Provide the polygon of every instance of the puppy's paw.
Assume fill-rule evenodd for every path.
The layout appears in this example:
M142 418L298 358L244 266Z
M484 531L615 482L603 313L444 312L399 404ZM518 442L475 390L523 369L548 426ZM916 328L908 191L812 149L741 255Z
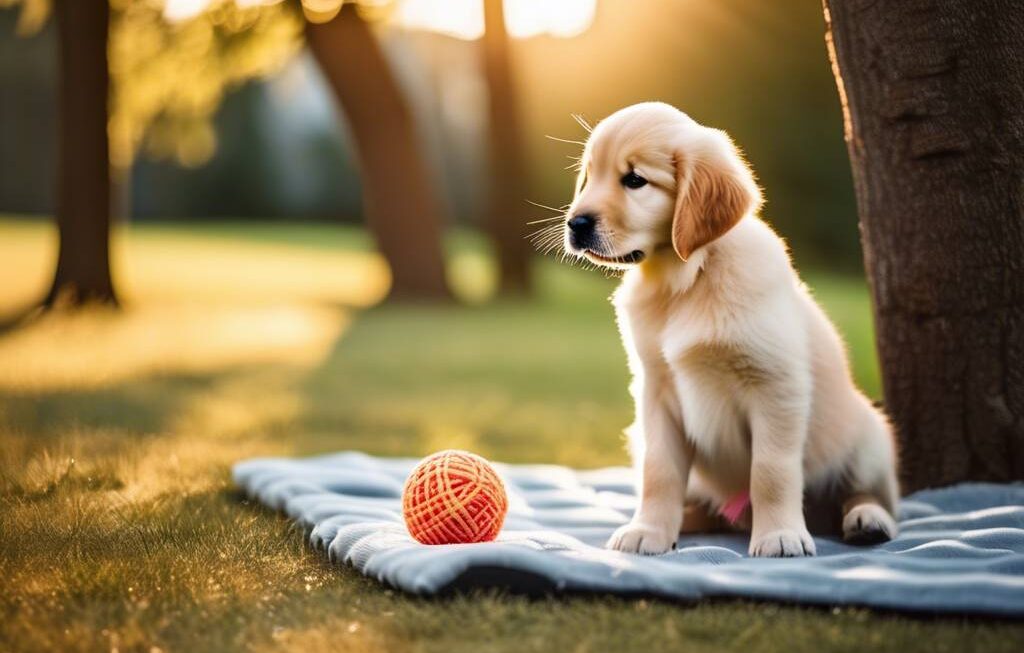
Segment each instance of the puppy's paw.
M756 557L799 557L816 555L815 543L806 529L781 529L771 531L756 538L752 537L749 549L749 555Z
M618 528L606 544L606 548L629 553L638 553L646 555L662 554L676 547L678 533L669 529L653 527L644 524L632 522Z
M856 544L874 544L891 540L898 533L898 528L894 519L885 509L876 504L864 503L854 507L844 516L842 528L844 541Z

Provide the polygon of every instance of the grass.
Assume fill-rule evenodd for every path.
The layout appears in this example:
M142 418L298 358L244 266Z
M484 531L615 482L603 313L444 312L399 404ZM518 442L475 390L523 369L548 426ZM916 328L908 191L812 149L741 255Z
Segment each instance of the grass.
M445 308L374 306L386 287L386 271L359 233L330 227L226 225L137 227L117 234L115 264L126 300L124 311L43 316L0 335L0 651L207 651L260 650L343 651L582 651L683 649L693 651L902 651L1019 650L1022 626L954 619L917 620L850 609L830 611L745 603L678 604L609 598L529 599L488 593L443 600L416 599L387 590L347 569L328 566L283 519L241 499L229 484L230 463L253 455L299 455L356 447L378 454L415 455L454 445L507 461L545 461L585 466L625 463L619 431L630 419L624 360L605 299L614 281L547 263L537 266L542 289L536 301ZM53 259L52 234L38 223L0 220L0 313L11 313L43 292ZM860 281L812 274L811 283L849 337L858 377L877 393L866 293ZM453 242L453 280L467 298L479 299L487 294L491 269L479 246L465 236Z

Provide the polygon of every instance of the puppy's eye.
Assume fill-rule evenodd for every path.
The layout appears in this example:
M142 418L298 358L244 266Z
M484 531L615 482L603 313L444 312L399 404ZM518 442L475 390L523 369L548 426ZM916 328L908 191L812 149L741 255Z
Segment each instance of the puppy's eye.
M647 180L640 176L634 171L630 171L621 178L622 185L631 189L636 189L642 187L648 183Z

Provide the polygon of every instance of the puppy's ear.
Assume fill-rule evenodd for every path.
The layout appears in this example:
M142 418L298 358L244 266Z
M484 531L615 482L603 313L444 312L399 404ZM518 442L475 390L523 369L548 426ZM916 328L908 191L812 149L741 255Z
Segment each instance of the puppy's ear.
M721 134L722 141L699 156L689 160L685 157L696 155L678 152L675 157L677 192L672 229L672 244L678 255L685 261L696 250L724 235L745 215L759 207L761 202L761 193L748 166L727 136Z

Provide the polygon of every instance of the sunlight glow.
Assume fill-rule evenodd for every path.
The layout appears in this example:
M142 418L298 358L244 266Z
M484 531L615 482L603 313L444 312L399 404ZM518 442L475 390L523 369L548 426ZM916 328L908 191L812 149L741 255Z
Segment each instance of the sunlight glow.
M30 326L6 333L0 340L0 392L54 392L108 387L140 378L218 373L248 365L315 366L322 362L348 324L350 313L342 307L365 307L379 302L386 294L390 278L386 264L378 254L192 235L174 231L117 229L112 238L112 267L126 308L116 313L100 309L86 310L70 315L55 313L37 317ZM0 317L11 314L44 294L56 260L56 242L51 225L0 220L0 262L18 274L1 275L10 281L0 287Z
M164 17L171 22L181 22L193 18L202 13L214 0L164 0ZM243 9L264 5L277 4L283 0L234 0L235 5ZM340 1L336 3L341 5Z
M175 22L183 21L191 18L197 15L203 11L210 0L166 0L164 7L164 16L168 21Z
M546 33L558 37L571 37L580 34L590 27L594 19L596 0L561 0L554 2L547 0L506 0L505 7L506 20L511 36L522 38Z
M545 34L561 37L570 37L585 31L594 20L596 0L561 0L554 2L547 0L505 0L505 18L510 35L517 38L524 38ZM406 0L401 3L396 16L398 23L407 28L432 30L462 39L471 40L480 38L484 31L483 0Z
M517 38L525 38L545 34L558 37L569 37L577 35L588 29L594 19L596 0L505 0L505 19L510 35ZM430 30L467 40L480 39L484 31L483 0L395 0L398 6L395 15L396 22L405 28ZM212 0L164 0L164 17L171 22L182 22L199 15L211 4ZM339 0L302 0L304 11L329 19L335 15L343 2ZM233 0L240 8L274 4L282 0Z

